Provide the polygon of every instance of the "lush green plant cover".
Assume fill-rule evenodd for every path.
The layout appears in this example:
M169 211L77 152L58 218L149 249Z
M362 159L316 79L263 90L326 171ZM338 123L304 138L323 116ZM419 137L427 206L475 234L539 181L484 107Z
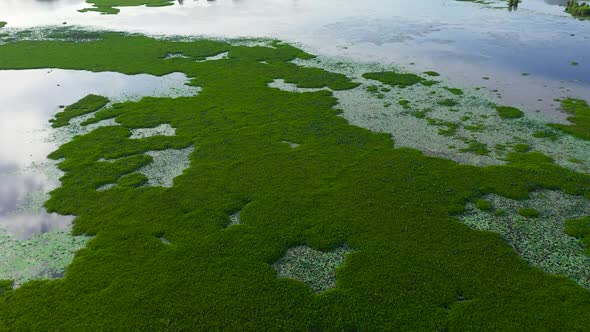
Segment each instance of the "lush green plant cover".
M400 73L392 71L386 71L382 72L375 72L362 74L364 78L376 80L393 87L400 87L402 88L414 85L425 81L425 79L417 75L413 74L404 73Z
M571 219L566 221L566 230L565 228L566 233L574 237L579 238L583 242L586 247L586 253L590 256L590 217L584 217L586 218L575 219Z
M478 142L476 141L471 141L473 142L468 142L468 146L465 148L461 149L462 152L469 152L473 153L477 155L488 155L490 151L485 143Z
M63 112L56 114L55 118L51 120L52 126L56 128L65 126L69 124L70 119L85 114L91 113L96 111L105 106L109 101L107 98L101 96L93 95L89 95L75 103L66 107Z
M535 218L539 216L539 212L533 208L520 208L518 212L521 216L529 218Z
M582 139L590 140L590 107L585 100L568 98L561 100L561 109L572 115L566 119L572 123L572 125L555 124L551 124L552 127L559 129L569 134Z
M4 292L9 290L12 289L13 283L11 280L0 280L0 294L4 293Z
M584 217L586 218L574 219L566 220L566 225L565 232L574 237L579 238L586 247L586 254L590 255L590 217Z
M500 117L507 119L513 119L520 118L524 116L524 114L522 111L515 107L505 106L497 106L496 109Z
M554 130L546 129L542 129L544 130L535 131L537 132L533 133L533 137L540 138L546 138L554 141L558 138L558 134Z
M0 21L0 28L2 28L6 26L8 24L6 23L8 22Z
M457 88L453 88L445 87L446 90L450 92L454 95L455 95L459 96L464 94L462 90Z
M409 109L411 108L410 103L410 101L408 100L399 100L398 103L400 105L405 109Z
M528 144L524 144L520 143L522 144L516 144L513 148L515 152L524 153L528 152L532 149L531 148Z
M99 12L102 14L118 14L120 10L115 7L139 6L156 7L169 6L174 4L175 0L86 0L86 2L93 5L93 7L81 9L80 12L85 12L94 11Z
M483 211L487 211L491 210L491 206L492 208L490 201L482 199L477 199L479 200L476 200L475 204L478 209Z
M420 82L422 85L427 86L432 86L439 83L438 81L430 80L424 80Z
M456 100L452 99L445 99L438 102L438 104L442 106L446 106L451 107L458 105L458 102Z
M329 91L290 93L266 86L275 79L283 79L300 87L348 89L358 85L344 76L319 69L295 66L291 60L312 56L284 43L273 43L274 48L234 46L224 42L205 40L181 42L107 33L90 42L22 41L0 45L0 69L57 68L160 75L183 71L202 90L196 97L152 98L118 104L97 112L96 119L115 118L120 126L103 127L61 146L50 158L65 158L58 166L65 172L62 187L52 192L46 206L49 211L76 215L74 233L96 236L76 256L64 279L32 282L0 294L0 330L193 330L372 330L587 330L590 326L590 292L565 277L550 275L526 264L496 233L475 231L452 217L464 210L465 204L488 192L520 200L536 188L563 188L566 192L579 195L590 193L590 177L563 169L539 153L509 153L507 166L475 167L427 156L413 149L394 148L389 136L348 125L335 108L336 100ZM336 288L317 295L307 284L278 276L272 266L291 248L304 244L315 250L330 251L345 243L352 250L336 273ZM151 160L146 151L194 146L190 166L171 188L136 186L146 180L133 173ZM129 139L131 128L155 127L166 122L176 129L176 135ZM194 61L228 51L228 60L198 62ZM412 79L386 79L393 86L407 86ZM240 224L228 227L231 214L240 211ZM95 188L118 181L121 185L98 193ZM165 59L171 53L190 57ZM283 141L300 144L295 149ZM100 162L103 157L115 162Z
M429 76L436 77L436 76L440 76L441 75L437 72L433 71L426 71L423 73Z

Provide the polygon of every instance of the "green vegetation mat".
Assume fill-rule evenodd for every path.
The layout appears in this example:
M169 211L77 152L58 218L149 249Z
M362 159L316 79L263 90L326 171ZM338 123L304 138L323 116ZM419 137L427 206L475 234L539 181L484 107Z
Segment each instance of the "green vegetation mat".
M174 4L175 0L86 0L86 2L93 5L93 7L81 9L80 12L88 12L92 11L99 12L102 14L117 14L121 11L117 7L140 6L156 7L169 6Z
M399 73L392 71L384 71L386 72L381 72L365 73L363 76L364 78L376 80L388 85L392 87L404 87L411 86L418 83L425 81L425 79L417 75L413 74L403 73Z
M99 110L91 122L114 118L119 125L98 128L63 145L49 157L61 160L63 186L53 192L45 207L52 212L75 215L74 233L95 236L78 252L63 279L31 281L12 291L8 282L0 282L0 330L155 330L162 331L237 330L325 331L371 330L587 330L590 326L590 292L564 276L551 275L527 264L498 234L472 229L457 219L468 202L491 193L513 199L526 199L531 191L543 188L562 189L570 195L590 195L590 177L559 167L540 153L509 153L505 166L475 167L427 156L413 149L395 148L390 136L349 125L339 114L331 91L296 93L268 87L277 78L304 88L352 89L358 85L343 75L291 63L312 56L290 45L275 42L269 47L247 47L212 40L174 41L114 33L83 34L85 41L15 41L0 46L0 69L56 68L158 75L181 72L192 78L191 84L203 88L196 97L150 98L117 104ZM178 150L193 147L188 168L169 187L139 186L147 180L136 172L153 161L151 151ZM335 288L278 277L275 265L305 278L306 272L290 265L301 245L323 266L335 269ZM376 73L366 75L398 88L424 80L395 73ZM130 139L131 129L156 127L164 124L175 128L175 135ZM347 252L342 266L340 256L321 255L317 251L335 253L346 244ZM227 59L201 61L226 51ZM102 186L113 183L120 184L97 192ZM478 206L487 210L492 206L479 201ZM473 144L473 149L486 152L487 148Z
M54 119L50 120L52 122L52 126L56 128L65 126L69 124L70 119L74 118L74 117L94 112L105 106L109 100L105 97L94 95L88 95L79 101L73 104L66 107L64 111L57 114Z
M565 230L567 234L577 238L580 238L586 247L586 252L590 257L590 217L586 217L579 219L571 219L566 221L567 226Z
M569 114L571 115L568 119L568 121L572 122L572 125L554 124L550 125L553 127L561 130L573 136L584 139L590 140L590 107L585 100L568 98L561 101L561 108Z
M571 196L559 190L539 190L530 194L526 200L514 200L492 194L484 196L473 204L468 204L465 213L461 216L461 220L474 229L499 233L506 242L528 263L550 273L558 274L567 276L586 288L590 288L590 258L587 254L587 248L585 244L587 218L577 219L581 216L586 216L590 214L590 201L581 197ZM480 201L487 202L482 209Z
M508 106L497 106L496 109L498 113L499 116L506 119L513 119L520 118L524 116L523 112L517 108Z

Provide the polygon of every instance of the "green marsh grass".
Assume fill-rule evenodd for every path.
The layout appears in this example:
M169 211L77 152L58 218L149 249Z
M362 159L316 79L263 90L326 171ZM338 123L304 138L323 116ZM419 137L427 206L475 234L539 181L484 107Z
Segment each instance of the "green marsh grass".
M526 198L530 191L541 188L560 188L576 196L590 193L590 177L554 165L549 158L537 153L508 154L506 166L475 167L425 155L414 149L396 148L389 136L350 125L338 115L337 102L330 91L294 93L268 87L276 78L303 88L351 89L359 85L343 75L292 64L293 59L309 59L313 56L290 45L274 41L271 47L234 46L223 41L203 40L186 41L158 40L138 35L106 33L91 41L19 41L0 45L0 69L57 68L158 75L181 72L192 78L191 84L203 88L197 97L151 98L112 105L97 112L91 122L114 118L118 126L101 127L62 146L50 155L65 173L61 187L53 191L45 207L52 212L76 215L73 233L94 236L86 248L79 251L62 279L29 282L14 290L6 289L0 296L0 330L295 330L524 330L583 330L590 327L590 292L566 277L551 275L527 264L498 234L473 230L456 219L468 202L489 193L516 199ZM318 295L308 284L289 278L278 278L273 265L291 249L304 245L316 251L332 252L345 243L352 251L335 274L335 287ZM141 186L147 180L135 172L153 161L146 152L185 148L193 146L189 166L169 187ZM403 87L421 82L423 78L392 73L377 73L364 76L392 86ZM166 123L176 129L176 135L130 139L132 128L153 128ZM227 60L194 62L227 51ZM194 59L163 59L171 53L182 53ZM235 211L240 211L240 223L227 228ZM95 191L99 186L116 182L120 185L105 191ZM300 144L295 150L283 141ZM99 162L101 158L116 160L111 163ZM474 144L478 151L488 148Z

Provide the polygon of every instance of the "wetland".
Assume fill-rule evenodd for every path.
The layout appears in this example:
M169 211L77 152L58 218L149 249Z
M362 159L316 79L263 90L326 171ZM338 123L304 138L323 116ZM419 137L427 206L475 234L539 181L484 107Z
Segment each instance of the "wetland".
M568 4L559 1L483 2L447 1L387 2L237 1L59 0L55 1L8 1L0 5L0 19L7 22L0 30L0 185L0 330L283 330L306 331L378 330L586 330L590 325L590 223L590 80L590 23L565 13Z

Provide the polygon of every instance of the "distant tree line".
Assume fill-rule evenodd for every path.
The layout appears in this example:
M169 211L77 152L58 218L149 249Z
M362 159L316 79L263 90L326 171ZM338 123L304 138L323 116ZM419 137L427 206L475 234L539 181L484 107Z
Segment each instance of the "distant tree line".
M573 16L578 17L590 17L590 6L588 3L584 2L580 3L577 1L568 1L566 5L566 7L565 11Z

